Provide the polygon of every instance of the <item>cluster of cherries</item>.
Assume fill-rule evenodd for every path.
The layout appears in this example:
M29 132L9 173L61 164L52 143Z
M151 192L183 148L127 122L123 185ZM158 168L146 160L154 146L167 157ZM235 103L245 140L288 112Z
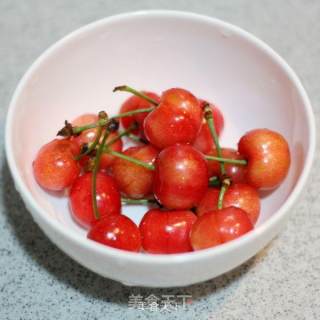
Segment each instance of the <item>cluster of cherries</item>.
M242 136L238 144L238 149L220 148L219 135L224 126L224 120L220 110L214 105L197 98L187 90L175 88L164 91L161 96L150 92L139 92L127 86L121 86L114 89L134 94L122 104L120 114L110 117L104 112L82 115L70 123L66 121L64 126L58 133L59 137L43 146L38 153L33 163L34 175L40 186L51 191L62 191L67 189L72 217L80 225L88 230L88 238L109 246L130 251L154 253L180 253L212 247L235 239L253 229L260 212L259 190L277 187L286 177L290 164L290 152L287 142L281 134L267 129L255 129ZM121 212L126 209L120 204L150 204L153 208L145 213L139 226ZM136 145L123 150L123 136L134 141ZM119 130L119 118L124 129Z

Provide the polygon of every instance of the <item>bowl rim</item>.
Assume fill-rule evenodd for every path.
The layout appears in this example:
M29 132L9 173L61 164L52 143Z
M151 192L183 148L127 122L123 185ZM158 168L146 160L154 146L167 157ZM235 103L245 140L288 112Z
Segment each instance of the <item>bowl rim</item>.
M298 77L289 65L274 50L261 40L237 26L219 19L191 12L168 10L143 10L139 11L128 12L103 18L83 26L68 34L45 50L32 64L24 74L15 90L10 103L6 119L5 132L5 148L7 160L16 188L32 213L38 215L60 236L98 254L105 255L111 258L124 259L128 261L160 265L177 262L188 262L210 258L236 250L263 235L285 217L302 191L309 176L314 158L316 143L315 119L309 98ZM211 248L187 253L169 254L144 254L120 250L97 243L84 237L75 231L68 228L50 217L42 207L35 200L21 176L11 148L12 134L12 125L17 106L18 99L25 85L36 71L51 54L74 38L101 26L105 26L132 19L147 17L186 19L198 23L204 23L227 29L253 44L275 61L294 85L302 99L307 117L309 146L306 155L305 165L297 182L288 197L278 210L266 221L261 225L256 227L252 231L233 241Z

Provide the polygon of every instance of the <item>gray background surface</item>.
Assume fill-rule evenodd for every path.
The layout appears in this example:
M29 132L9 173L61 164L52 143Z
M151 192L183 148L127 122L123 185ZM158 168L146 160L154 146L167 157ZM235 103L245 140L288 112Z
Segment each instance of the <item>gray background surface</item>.
M0 159L0 319L181 319L308 319L320 319L320 235L319 203L320 171L317 157L309 184L300 200L295 207L285 231L264 250L246 264L227 274L205 283L185 288L165 289L160 290L125 287L118 283L100 277L88 271L74 262L51 244L35 224L15 191L2 149ZM191 1L175 0L143 1L139 0L99 1L54 0L50 1L36 0L0 0L0 124L3 129L8 104L14 89L26 69L44 49L71 31L85 24L112 14L142 9L171 9L191 11L216 17L234 23L261 38L287 60L300 77L311 99L317 119L319 120L320 84L320 2L315 0L295 1L251 1L247 0L229 1ZM171 312L128 309L128 298L130 294L140 294L145 298L152 294L160 298L164 294L185 294L193 296L185 311L181 306ZM0 130L0 135L2 146L4 132Z

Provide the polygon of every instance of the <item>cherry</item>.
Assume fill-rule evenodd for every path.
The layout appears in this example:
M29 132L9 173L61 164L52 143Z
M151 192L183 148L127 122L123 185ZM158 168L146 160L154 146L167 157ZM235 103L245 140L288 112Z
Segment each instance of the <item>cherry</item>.
M77 143L78 143L80 147L85 143L89 143L93 142L96 138L98 128L93 128L84 131L80 133L80 135L74 138ZM81 126L89 124L96 123L99 119L97 115L93 114L83 114L78 117L72 121L72 125L75 126Z
M144 250L149 253L156 253L160 254L171 253L179 253L191 251L192 249L189 238L190 231L193 224L196 220L196 216L190 211L162 211L158 209L152 209L145 214L139 226L142 239L142 245Z
M144 99L137 96L132 96L126 100L122 105L120 111L120 113L124 113L135 110L148 108L153 106L154 105ZM143 113L136 114L131 116L123 117L120 119L122 126L126 129L127 129L135 123L139 124L138 125L138 128L132 131L132 133L137 134L144 136L143 129L143 124L144 120L148 114L147 112L143 112ZM152 92L143 92L143 94L158 102L160 101L160 97L156 94Z
M240 208L232 207L228 207L223 209L210 211L199 217L192 227L190 237L192 246L194 250L198 250L216 246L222 243L228 242L241 236L253 229L252 224L246 212Z
M93 128L84 131L78 136L73 139L78 143L80 147L84 144L89 144L94 142L97 136L98 128ZM75 119L72 123L75 126L81 126L89 124L96 123L99 119L97 115L93 114L84 114ZM105 153L101 156L100 163L100 169L105 169L111 166L115 158L115 157L109 154ZM123 146L122 139L118 139L109 146L110 149L121 153ZM118 136L118 132L111 132L106 141L106 145L113 140ZM85 166L90 158L85 156L79 162L81 166Z
M144 121L144 131L147 139L155 146L160 149L179 143L193 143L199 131L202 121L202 111L200 105L199 100L188 91L183 89L174 88L166 91L162 94L159 106L146 117Z
M211 213L216 211L211 211L205 214L198 218L196 222L192 226L190 234L190 242L193 250L199 250L208 248L216 246L222 244L222 237L221 237L217 218L216 215Z
M241 183L236 183L238 184L233 184L229 187L224 196L223 203L223 208L231 207L232 206L240 208L244 210L247 214L252 223L255 224L259 216L260 210L260 200L259 195L256 189L250 185ZM215 188L209 188L202 199L197 208L197 213L199 217L209 211L216 210L218 204L219 190Z
M141 245L141 238L139 229L133 221L127 217L123 215L119 214L120 215L111 215L105 216L94 224L88 233L87 237L90 239L105 245L124 250L137 252L140 251Z
M243 235L253 229L253 226L249 218L247 213L243 210L239 208L233 207L227 207L220 210L214 211L210 211L214 214L216 214L216 216L219 228L220 235L223 243L233 240Z
M154 171L141 166L124 159L116 158L111 166L112 174L121 192L125 195L130 198L136 199L140 199L151 194L152 192L154 175ZM145 145L143 146L131 147L124 151L123 154L134 158L142 161L149 164L153 164L158 153L157 149L150 145Z
M215 146L210 130L208 126L207 122L203 116L202 124L199 132L193 144L193 146L201 152L205 154L208 154ZM211 104L210 105L212 112L215 126L217 134L219 135L223 129L224 125L224 120L223 116L221 112L215 105ZM200 100L201 106L202 109L206 102L202 100Z
M245 182L245 178L246 166L227 163L225 163L225 167L226 175L231 178L232 182L237 183L241 182ZM245 158L237 151L233 149L227 148L222 148L221 151L221 156L224 158L235 160L245 160ZM208 164L209 174L210 177L213 176L221 177L221 170L220 172L221 167L218 161L216 161L208 160ZM217 156L217 152L215 148L208 153L209 156Z
M241 139L238 144L238 149L241 154L247 158L248 162L245 178L247 183L259 189L273 188L279 185L285 178L288 172L290 164L290 152L288 144L284 137L279 133L266 129L258 129L247 132Z
M101 156L99 168L102 169L106 169L110 167L113 163L115 161L116 157L112 155L107 153L103 153ZM123 147L123 143L121 139L117 139L116 141L111 144L108 148L111 150L119 152L121 152ZM106 145L113 140L118 136L118 132L111 132L108 137L106 141Z
M78 176L81 171L77 162L74 158L80 151L78 145L73 141L65 139L60 140L56 139L44 145L39 151L33 163L33 169L35 177L39 185L47 190L56 191L61 191L70 186Z
M208 187L208 170L206 161L201 153L190 145L178 144L162 150L158 156L155 165L156 166L154 181L154 194L158 201L164 206L169 209L189 209L198 205Z
M72 216L79 224L85 228L91 227L96 221L93 210L92 197L92 173L88 172L76 179L71 188L69 197ZM105 174L99 172L97 173L96 186L96 192L97 206L101 217L113 214L119 214L121 205L120 200L120 194L117 188L117 186L113 178Z

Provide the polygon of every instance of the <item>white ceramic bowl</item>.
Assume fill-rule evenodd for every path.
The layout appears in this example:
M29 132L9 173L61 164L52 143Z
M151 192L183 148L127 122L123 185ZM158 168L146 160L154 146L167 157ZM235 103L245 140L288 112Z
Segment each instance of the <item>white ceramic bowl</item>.
M303 187L309 174L315 148L315 131L314 118L308 98L298 78L287 64L271 49L261 41L239 28L218 20L189 13L164 11L147 11L120 15L95 22L72 33L47 50L30 68L21 81L13 96L6 123L6 149L8 162L17 188L34 219L50 239L67 254L89 269L103 276L120 281L125 284L155 287L183 286L213 278L239 265L254 255L270 241L282 228L293 204ZM112 93L113 86L126 84L158 92L170 87L177 86L187 88L197 96L216 102L224 113L226 124L222 139L223 145L234 146L242 134L252 128L266 127L281 132L289 142L292 155L292 163L288 177L275 192L264 195L262 202L262 213L257 226L253 231L237 240L215 248L186 254L164 255L153 255L130 253L101 245L87 239L84 231L74 223L70 217L66 198L49 195L36 184L32 172L32 162L38 149L53 138L65 119L72 119L80 114L105 109L112 114L116 112L127 95L122 93ZM137 222L141 219L144 209L140 207L125 208L124 213L132 217Z

